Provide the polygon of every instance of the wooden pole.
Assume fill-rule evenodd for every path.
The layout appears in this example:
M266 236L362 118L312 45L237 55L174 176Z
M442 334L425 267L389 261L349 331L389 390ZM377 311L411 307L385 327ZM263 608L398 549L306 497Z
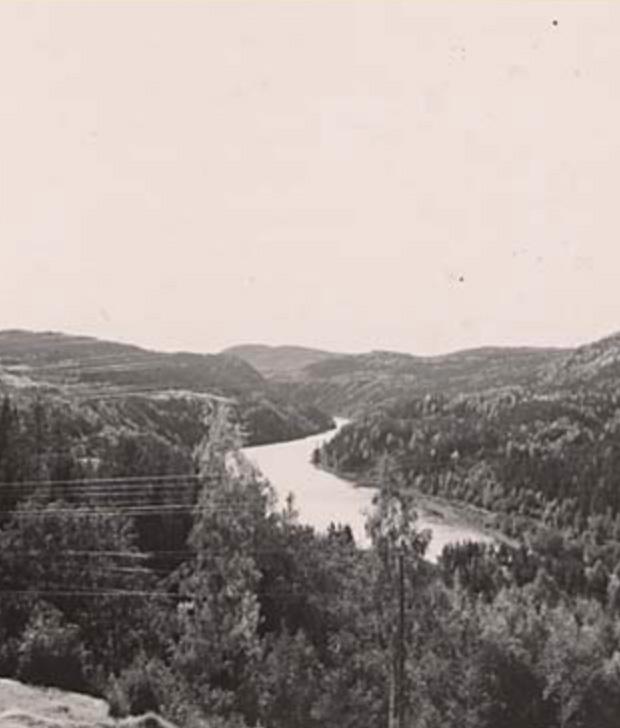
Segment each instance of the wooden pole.
M388 699L388 728L397 728L396 721L396 662L394 658L394 654L392 654L390 664L389 688ZM393 647L392 652L394 652L394 640L393 643Z
M398 728L404 728L405 696L405 605L404 572L404 558L402 552L398 555L399 585L399 614L398 637L398 664L397 668L398 680L397 705L397 724Z

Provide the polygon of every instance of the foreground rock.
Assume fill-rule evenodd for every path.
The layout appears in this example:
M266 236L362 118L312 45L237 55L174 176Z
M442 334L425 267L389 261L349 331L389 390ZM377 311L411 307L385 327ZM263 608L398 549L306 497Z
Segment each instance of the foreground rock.
M32 687L13 680L0 679L0 728L175 728L170 724L153 714L116 721L109 716L107 703L102 700L76 693L67 692L51 688Z

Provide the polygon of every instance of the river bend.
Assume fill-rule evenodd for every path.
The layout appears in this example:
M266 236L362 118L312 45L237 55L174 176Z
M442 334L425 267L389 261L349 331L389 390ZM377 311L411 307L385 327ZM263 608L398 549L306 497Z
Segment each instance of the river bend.
M348 420L337 419L337 429L294 441L245 448L244 453L271 483L282 508L289 493L293 493L295 508L299 514L300 522L313 526L318 531L325 531L331 522L349 525L358 544L367 546L368 540L365 530L366 515L372 507L373 489L359 488L333 474L316 468L311 462L311 454L316 447L332 438ZM465 540L490 540L488 535L466 524L450 522L421 515L419 519L420 528L429 528L432 532L432 538L427 555L434 562L446 544Z

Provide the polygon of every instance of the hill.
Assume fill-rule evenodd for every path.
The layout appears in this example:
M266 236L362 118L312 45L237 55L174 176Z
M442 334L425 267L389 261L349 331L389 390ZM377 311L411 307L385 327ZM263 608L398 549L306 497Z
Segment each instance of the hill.
M226 355L232 355L249 363L264 376L268 378L296 377L302 375L305 368L309 366L328 359L340 357L340 355L328 351L298 346L271 346L256 344L250 344L231 347L221 352Z
M587 387L614 391L620 379L620 332L575 348L487 347L465 350L437 356L420 356L390 351L376 351L360 354L342 354L293 346L272 347L257 345L244 345L225 350L255 367L267 380L296 401L316 406L334 414L354 416L388 403L429 394L457 395L513 387L533 388L541 391Z
M234 356L219 354L212 355L183 352L164 353L147 350L136 346L53 332L42 333L12 330L0 332L0 391L24 397L38 395L58 396L73 401L86 402L131 399L149 400L151 404L170 399L214 402L223 398L236 410L247 429L251 445L302 437L326 429L331 423L328 417L311 406L300 406L280 394L275 387L248 363Z
M620 394L586 384L569 388L552 382L553 367L567 366L573 353L544 355L538 350L478 350L428 359L384 352L314 362L306 367L320 383L341 377L351 385L357 375L375 382L377 399L404 382L421 395L384 400L345 427L317 453L318 464L328 469L390 485L380 498L373 547L357 550L348 530L335 525L320 536L294 519L290 511L273 513L267 484L250 473L226 474L227 430L214 440L200 494L186 455L204 401L228 395L177 388L157 391L99 380L94 393L78 374L51 379L14 348L4 359L12 399L0 404L0 587L0 674L105 694L116 715L153 709L182 725L290 728L292 708L298 725L373 728L385 721L394 672L393 627L406 604L404 688L410 724L455 727L465 722L477 728L564 724L567 689L576 725L615 728L620 707ZM402 570L393 569L408 533L393 515L416 506L411 494L468 507L473 515L512 537L509 543L449 545L437 566L424 563L425 534L412 532ZM9 702L0 705L0 721L11 728L112 728L101 703L84 704L94 717L92 723L60 694L9 683ZM269 398L276 383L267 381L258 396ZM94 480L87 468L99 455L101 462ZM31 392L46 391L45 408ZM234 400L239 408L250 400L243 393ZM443 393L422 392L443 382ZM151 728L132 718L126 727Z
M600 387L615 387L620 380L620 333L616 333L592 343L581 346L576 349L567 356L548 369L545 380L547 384L566 387L573 387L581 385Z
M189 388L193 391L232 396L265 388L265 380L259 373L243 360L231 356L185 353L165 353L150 351L136 346L105 341L83 336L73 336L52 332L2 331L0 335L0 365L15 377L26 377L41 386L61 387L75 391L114 387L139 388L143 390L169 388Z
M331 357L309 364L292 380L283 383L292 396L303 402L311 403L332 413L354 416L369 409L390 402L427 394L457 394L519 386L534 386L552 365L565 359L571 350L548 348L512 348L490 347L462 351L440 356L424 357L386 351L376 351L365 354Z
M582 569L600 561L598 572L605 586L620 563L620 381L620 335L616 334L566 353L520 350L503 360L506 350L480 350L443 357L429 379L435 385L453 363L455 376L446 377L442 391L424 391L424 378L419 375L414 396L379 402L338 433L316 456L324 467L362 482L378 480L387 458L402 487L476 508L482 519L512 537L531 542L550 529L555 529L580 555ZM578 578L566 574L568 588L576 589L591 577L584 571ZM319 365L331 374L339 377L335 361ZM402 360L389 357L393 369L404 364ZM479 375L465 366L479 362Z

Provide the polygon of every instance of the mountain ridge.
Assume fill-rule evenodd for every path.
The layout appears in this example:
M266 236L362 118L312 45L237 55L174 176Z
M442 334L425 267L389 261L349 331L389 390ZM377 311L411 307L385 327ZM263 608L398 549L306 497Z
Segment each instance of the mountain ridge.
M189 398L206 398L213 401L225 399L237 410L248 432L250 444L261 444L306 436L328 428L331 424L330 417L308 405L300 405L286 396L244 360L230 355L183 352L162 353L131 345L57 332L33 332L13 329L0 332L0 392L21 396L48 395L83 401L136 398L147 399L178 396L183 393Z
M364 353L349 354L295 345L240 344L214 354L181 351L162 353L133 345L55 332L33 332L15 329L0 332L0 389L26 390L38 387L59 388L87 396L113 391L121 395L134 389L182 391L243 401L247 409L274 423L288 418L298 419L293 431L301 437L327 425L316 409L335 415L355 416L368 409L397 400L405 400L420 395L440 393L449 395L515 387L540 389L573 388L581 385L614 387L620 373L620 332L578 347L494 346L475 347L432 356L379 349ZM288 428L276 426L279 438ZM306 411L299 419L299 408ZM288 410L283 419L281 409Z
M304 350L303 360L298 356L294 347L261 347L257 358L255 344L248 349L243 346L234 348L238 357L245 357L270 381L276 382L299 401L312 404L335 414L354 416L371 407L377 406L389 400L406 399L420 394L472 392L495 388L536 386L547 374L550 368L569 357L575 350L556 347L536 347L528 346L510 347L490 346L471 348L433 356L423 356L387 350L375 350L360 354L338 354L321 350Z

